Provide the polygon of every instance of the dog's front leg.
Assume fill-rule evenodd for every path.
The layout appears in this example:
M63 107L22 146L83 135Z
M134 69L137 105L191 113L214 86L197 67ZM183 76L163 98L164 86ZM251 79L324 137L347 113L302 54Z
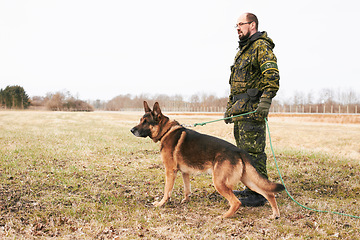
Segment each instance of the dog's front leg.
M153 203L154 206L159 207L163 205L169 200L174 184L177 173L177 170L171 169L166 169L165 184L164 195L161 201L159 202L157 202L157 201Z

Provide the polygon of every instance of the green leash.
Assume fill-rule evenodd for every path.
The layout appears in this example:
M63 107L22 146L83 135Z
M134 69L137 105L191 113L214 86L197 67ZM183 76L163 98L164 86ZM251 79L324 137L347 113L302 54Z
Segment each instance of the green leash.
M211 121L200 123L196 123L193 125L192 126L194 127L199 126L203 126L209 123L211 123L219 121L231 119L237 117L251 114L256 112L256 110L251 112L250 112L237 115L229 117L224 118Z
M295 203L301 207L311 211L319 212L324 213L329 213L336 214L349 217L356 218L360 219L360 217L348 214L332 211L319 210L310 208L303 205L298 202L291 196L286 187L280 171L279 168L275 155L273 148L270 134L270 130L269 128L267 119L265 117L265 121L268 132L270 144L270 146L273 156L278 173L280 177L281 181L285 188L285 190L287 194ZM203 126L209 123L225 120L237 117L251 114L256 112L256 110L251 112L240 114L235 116L224 118L206 122L200 123L196 123L193 125L188 126L190 127Z
M308 210L324 213L331 213L346 216L360 219L360 217L348 214L340 213L341 212L330 211L320 210L309 208L303 205L298 202L291 196L286 187L280 171L278 165L273 148L271 140L270 131L268 124L268 122L265 117L265 120L268 131L269 138L270 144L271 149L276 166L278 173L280 177L281 181L285 188L285 190L289 197L298 205Z

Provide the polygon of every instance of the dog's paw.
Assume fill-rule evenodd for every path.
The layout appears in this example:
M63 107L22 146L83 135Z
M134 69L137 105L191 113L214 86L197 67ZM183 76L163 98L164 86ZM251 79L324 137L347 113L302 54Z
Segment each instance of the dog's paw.
M274 214L270 215L270 217L271 220L279 219L280 217L281 216L277 214Z
M181 204L189 202L190 200L191 193L186 195L185 195L181 202Z
M184 198L183 200L182 198L181 204L183 204L189 202L191 200L188 198Z
M154 203L153 201L153 206L158 207L162 207L160 206L164 205L165 202L162 201L158 202L160 201L155 201Z

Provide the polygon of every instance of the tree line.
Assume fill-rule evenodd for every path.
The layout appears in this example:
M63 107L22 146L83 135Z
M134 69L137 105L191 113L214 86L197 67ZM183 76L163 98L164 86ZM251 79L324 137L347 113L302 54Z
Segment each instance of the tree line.
M35 96L29 98L24 89L19 86L8 86L4 89L0 89L0 108L7 109L24 109L29 108L56 111L92 111L96 110L111 111L143 111L143 101L145 100L152 104L156 101L160 103L163 111L194 112L224 112L228 101L228 97L218 97L212 94L204 94L206 93L194 94L187 98L179 94L170 96L165 94L157 94L153 95L147 94L142 94L134 96L130 94L119 95L108 101L96 100L92 100L84 101L72 96L70 92L63 92L49 93L44 96ZM360 113L360 94L353 89L347 90L324 89L318 92L310 91L306 93L300 92L296 92L289 98L283 98L281 95L274 98L269 112L296 113Z
M70 92L58 92L54 93L48 93L45 97L37 96L33 97L31 100L31 105L35 108L41 109L42 108L53 111L94 111L94 107L89 103L72 96Z
M120 95L103 104L103 110L110 111L120 111L143 110L143 101L146 101L150 103L159 102L161 107L164 111L174 111L197 112L202 112L206 111L213 112L219 112L223 110L227 103L228 99L227 97L218 98L214 95L200 94L193 94L187 101L183 96L179 95L170 96L162 94L153 96L146 94L142 94L137 96L133 96L129 94L124 95Z
M272 105L270 110L273 112L306 113L356 113L354 114L360 113L360 93L355 91L354 89L344 90L338 89L336 90L328 88L325 88L317 92L311 91L305 93L298 91L294 93L292 97L287 99L275 98Z
M180 95L169 96L167 95L152 95L144 94L133 96L129 94L120 95L106 102L98 100L92 103L96 109L108 111L142 111L143 101L145 100L151 103L158 101L164 111L204 112L224 112L228 101L228 97L219 97L209 94L195 94L186 99ZM298 91L293 94L291 98L285 98L280 95L274 98L269 112L300 113L360 113L360 94L351 89L349 90L342 90L322 89L321 91L317 92L310 91L306 93Z
M25 109L29 107L30 105L29 97L26 93L23 87L15 85L16 86L8 86L4 89L0 89L0 108L9 109Z
M38 109L45 109L55 111L94 111L94 107L87 102L78 99L74 97L68 92L63 93L65 92L48 93L45 97L35 96L31 98L27 95L23 87L17 85L13 86L8 86L4 89L0 89L0 109L25 109L29 108Z

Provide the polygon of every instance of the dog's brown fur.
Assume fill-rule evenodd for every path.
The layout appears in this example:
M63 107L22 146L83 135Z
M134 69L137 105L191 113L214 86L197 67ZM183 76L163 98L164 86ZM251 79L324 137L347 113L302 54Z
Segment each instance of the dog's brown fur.
M214 186L219 193L229 201L230 209L221 217L230 217L238 210L241 205L239 200L233 193L233 189L240 180L252 190L264 196L269 202L273 211L271 218L278 218L280 214L275 198L275 193L284 190L284 185L271 182L260 175L252 165L249 155L232 144L212 136L201 134L195 131L182 127L177 121L171 120L162 114L161 110L157 101L154 105L153 110L150 109L146 101L144 101L144 108L145 112L138 125L130 130L136 137L149 137L155 142L161 141L161 157L165 167L166 174L164 196L160 202L154 202L153 205L157 206L161 206L169 200L174 184L177 172L181 171L184 183L184 198L182 202L188 201L190 193L190 183L189 174L197 172L202 172L208 170L212 170Z

